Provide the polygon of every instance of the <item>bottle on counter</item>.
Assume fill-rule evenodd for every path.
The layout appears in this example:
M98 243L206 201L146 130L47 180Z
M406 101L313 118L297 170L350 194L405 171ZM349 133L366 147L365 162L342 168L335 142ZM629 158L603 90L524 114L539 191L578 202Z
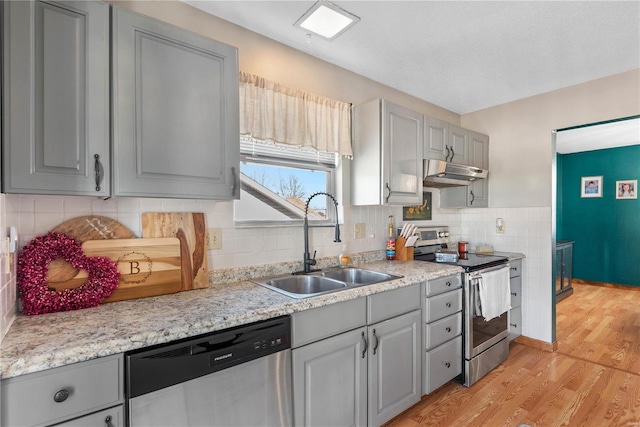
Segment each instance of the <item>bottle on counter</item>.
M343 244L341 253L340 253L338 261L339 261L339 266L342 267L346 267L349 265L350 261L350 257L347 252L346 247L347 246Z
M393 222L393 215L389 215L389 221L388 236L386 244L386 260L394 260L395 258L396 241L395 236Z

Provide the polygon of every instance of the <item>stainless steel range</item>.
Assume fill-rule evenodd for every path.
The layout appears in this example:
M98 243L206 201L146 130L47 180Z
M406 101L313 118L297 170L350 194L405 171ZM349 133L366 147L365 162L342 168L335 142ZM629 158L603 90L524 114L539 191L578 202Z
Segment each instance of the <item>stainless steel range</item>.
M463 372L457 379L463 384L468 387L476 382L508 357L508 308L501 314L488 320L484 315L479 291L483 289L483 295L487 294L486 287L497 286L508 286L509 266L507 257L470 253L458 253L450 247L450 232L447 226L419 227L414 234L419 236L414 248L414 260L437 262L441 258L448 264L457 265L465 269L462 274L464 307L463 308ZM490 306L490 301L484 300L485 306ZM453 255L453 259L447 255Z

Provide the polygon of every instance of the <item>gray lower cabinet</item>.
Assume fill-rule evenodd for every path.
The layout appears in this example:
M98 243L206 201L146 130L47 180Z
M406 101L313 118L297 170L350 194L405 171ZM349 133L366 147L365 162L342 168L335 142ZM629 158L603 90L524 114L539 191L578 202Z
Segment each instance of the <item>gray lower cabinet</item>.
M120 8L113 7L113 130L114 195L210 199L239 199L239 146L238 61L236 48Z
M373 325L368 327L368 340L369 344L368 359L368 400L369 404L368 425L373 426L380 426L408 408L419 402L421 397L421 320L420 309Z
M0 7L4 7L3 32L4 66L3 97L3 192L10 193L105 196L110 195L109 94L109 4L90 1L6 1Z
M367 426L367 381L366 328L362 327L292 350L294 403L294 426Z
M79 425L86 426L109 426L109 422L114 426L123 425L122 407L124 400L124 381L123 356L119 354L17 377L1 380L1 426L48 426L61 423L71 426Z
M424 286L424 301L423 310L425 326L424 333L424 349L425 353L423 383L423 394L429 394L462 373L462 292L461 275L458 274L428 281Z
M521 318L522 318L521 312L522 276L522 259L510 260L510 282L511 304L511 308L508 315L509 329L509 339L510 341L516 338L522 334Z
M299 426L379 426L419 401L421 394L421 351L420 284L410 286L292 314L292 338L294 425Z

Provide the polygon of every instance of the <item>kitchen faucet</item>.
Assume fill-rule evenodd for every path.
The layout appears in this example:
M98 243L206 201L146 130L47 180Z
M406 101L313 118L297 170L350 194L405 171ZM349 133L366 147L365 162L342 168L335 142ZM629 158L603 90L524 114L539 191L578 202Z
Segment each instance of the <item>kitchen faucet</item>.
M304 258L303 263L304 273L311 273L311 266L316 265L315 255L316 257L316 251L314 251L313 259L310 255L309 248L309 227L329 227L329 225L318 225L310 226L308 223L308 209L310 201L315 197L319 195L326 195L333 201L336 211L336 218L334 242L341 242L340 237L340 231L338 221L338 204L335 198L331 194L324 192L318 192L311 195L307 200L305 205L304 224Z

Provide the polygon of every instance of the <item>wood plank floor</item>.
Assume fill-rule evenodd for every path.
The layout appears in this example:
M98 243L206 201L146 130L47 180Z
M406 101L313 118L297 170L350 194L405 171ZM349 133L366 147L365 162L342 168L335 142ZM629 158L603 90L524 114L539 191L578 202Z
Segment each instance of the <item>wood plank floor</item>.
M447 384L387 424L388 427L439 426L519 426L523 424L536 427L559 426L615 426L640 427L640 289L624 289L583 284L575 284L573 295L557 304L557 330L558 352L549 352L516 343L510 344L510 358L469 389L454 383Z

